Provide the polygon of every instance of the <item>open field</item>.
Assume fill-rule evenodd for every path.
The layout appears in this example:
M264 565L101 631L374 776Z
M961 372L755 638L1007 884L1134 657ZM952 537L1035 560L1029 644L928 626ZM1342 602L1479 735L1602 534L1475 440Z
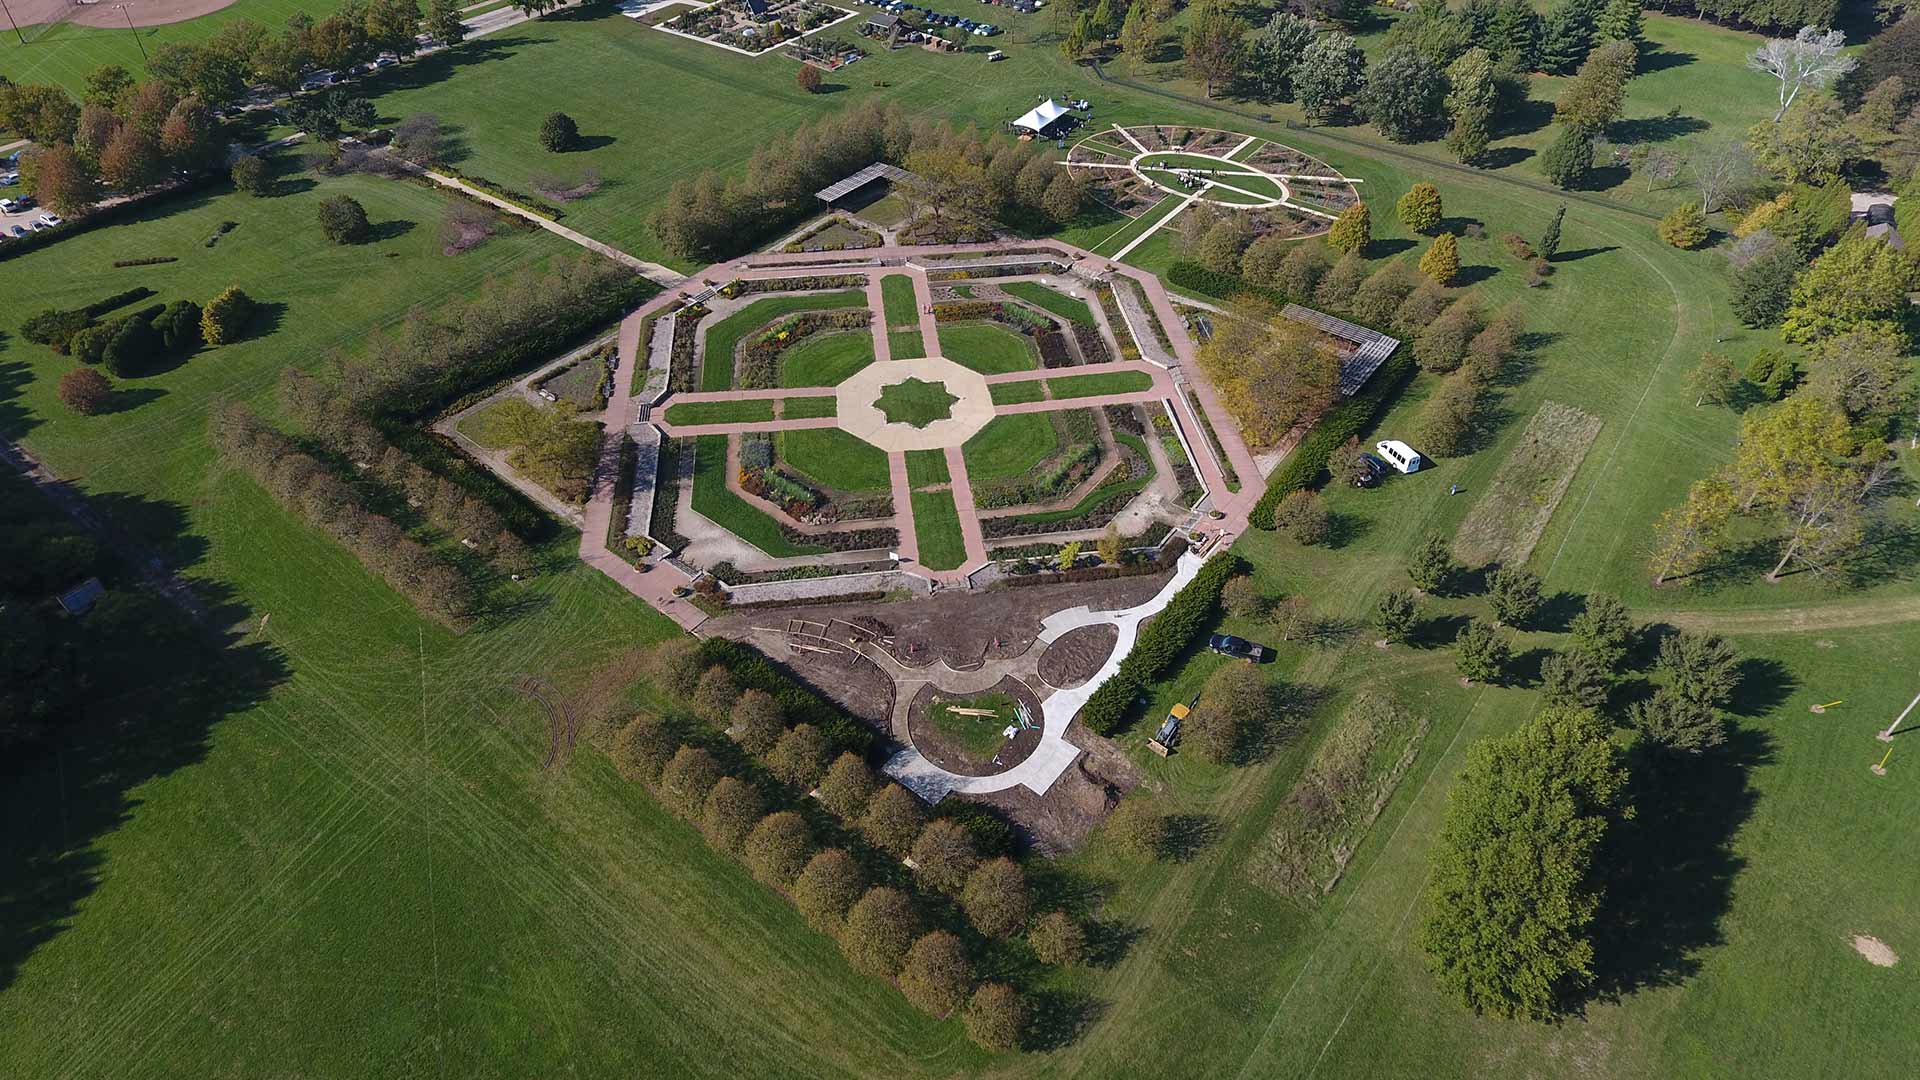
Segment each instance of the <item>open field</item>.
M1121 371L1061 377L1046 380L1047 390L1054 399L1095 396L1145 391L1152 387L1152 376L1140 371Z
M904 274L893 274L882 277L881 282L886 327L908 327L918 329L918 309L911 278Z
M1276 677L1331 693L1294 739L1239 770L1147 752L1138 723L1120 743L1185 830L1182 859L1141 864L1096 838L1061 864L1094 887L1045 902L1092 904L1115 944L1107 962L1057 975L1045 1014L1087 1008L1071 1038L1024 1057L989 1057L840 960L834 945L582 746L564 769L542 772L543 717L508 681L526 671L573 691L622 649L670 634L667 622L573 560L575 538L556 539L513 616L456 637L435 628L241 476L213 467L202 435L206 404L223 394L271 405L276 371L360 347L374 328L564 246L546 233L508 233L455 260L439 256L431 191L354 177L274 200L210 197L0 263L3 295L75 305L138 282L199 299L234 281L285 307L271 332L132 384L120 412L76 419L54 400L51 382L72 363L0 329L0 431L21 438L176 564L285 669L264 698L210 711L175 730L100 732L5 785L0 898L0 1075L632 1075L1548 1077L1906 1076L1920 1038L1900 1017L1920 954L1920 921L1906 897L1920 870L1907 819L1920 779L1903 739L1884 779L1866 772L1883 748L1870 736L1917 691L1913 561L1894 551L1858 586L1731 577L1653 591L1638 546L1652 520L1729 449L1737 415L1693 406L1684 375L1709 347L1743 359L1772 340L1732 322L1719 257L1665 248L1645 220L1574 206L1552 283L1532 291L1495 241L1462 239L1463 263L1491 307L1518 301L1541 341L1474 453L1369 492L1329 488L1337 544L1307 549L1265 532L1235 542L1268 592L1304 596L1335 630L1307 645L1226 617L1218 625L1277 647ZM1728 750L1641 801L1653 866L1620 914L1634 947L1610 951L1606 993L1556 1027L1477 1018L1437 994L1410 932L1447 791L1474 740L1512 728L1538 704L1529 686L1461 689L1444 648L1373 649L1364 626L1381 591L1404 586L1406 553L1429 531L1451 536L1515 448L1526 419L1551 399L1595 415L1603 425L1530 557L1552 593L1619 592L1639 616L1732 633L1749 662ZM529 149L546 108L566 108L609 143L561 161L597 164L613 183L569 209L567 224L656 258L644 216L668 184L711 164L742 168L759 138L878 93L936 114L998 122L1059 87L1095 97L1103 120L1205 120L1293 141L1367 183L1382 253L1417 254L1384 207L1426 172L1419 165L1098 82L1018 24L988 86L969 55L881 54L860 62L838 94L797 95L790 66L729 56L606 15L549 18L418 66L381 102L386 118L429 109L463 129L464 169L513 185L552 163ZM1401 696L1429 724L1422 748L1330 895L1314 906L1281 899L1248 873L1284 798L1352 695L1368 687ZM1697 58L1634 82L1628 116L1652 117L1672 103L1736 131L1753 99L1737 60L1747 38L1688 21L1649 17L1649 37ZM1440 175L1449 216L1537 236L1553 201L1500 182L1533 166L1524 158L1489 176ZM322 245L312 203L351 190L375 220L418 224L365 250ZM1195 651L1153 688L1147 717L1191 696L1221 659ZM1420 378L1367 438L1408 432L1432 383ZM724 439L700 440L705 514L724 487ZM1433 636L1486 606L1472 595L1428 603ZM1905 962L1875 968L1851 950L1855 933L1885 940ZM1016 476L1032 446L996 435L990 455ZM1065 234L1085 243L1128 225L1093 213ZM1128 258L1161 269L1173 259L1162 232ZM111 270L113 257L179 253L167 267ZM927 563L931 522L954 509L914 497ZM1522 654L1566 640L1545 630L1515 639ZM200 245L222 219L242 223L213 250Z
M1024 381L989 384L991 401L996 405L1018 404L1043 400L1046 392L1042 380L1022 380Z
M760 399L690 402L671 404L665 412L667 423L691 425L762 421L771 421L774 417L774 400Z

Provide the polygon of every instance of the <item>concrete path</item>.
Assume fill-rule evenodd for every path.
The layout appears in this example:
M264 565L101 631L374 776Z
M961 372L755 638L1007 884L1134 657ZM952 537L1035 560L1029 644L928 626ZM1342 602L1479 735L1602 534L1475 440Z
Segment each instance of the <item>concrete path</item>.
M907 467L905 453L896 451L888 454L889 481L891 494L895 509L895 526L899 534L897 552L902 560L918 563L917 533L912 504L912 488Z
M630 267L664 287L671 288L686 280L684 276L663 265L641 260L607 244L478 189L455 177L421 168L420 174L443 186L459 190L502 211L527 220L546 230Z
M1069 630L1083 626L1107 624L1115 626L1119 637L1106 661L1094 676L1076 688L1056 691L1041 701L1043 731L1040 743L1028 758L1006 771L990 776L962 776L936 766L909 743L884 764L883 771L933 805L952 792L983 794L1023 787L1043 796L1082 752L1064 738L1068 726L1094 692L1114 675L1135 644L1141 622L1164 609L1175 593L1195 577L1207 558L1190 552L1181 556L1174 574L1153 598L1129 609L1094 612L1083 606L1056 613L1044 620L1036 647L1053 642ZM988 687L1013 671L999 669L1010 662L1002 661L987 664L977 673L946 674L924 682L963 693L984 678ZM1038 663L1038 653L1031 651L1017 660ZM896 700L906 693L902 682Z

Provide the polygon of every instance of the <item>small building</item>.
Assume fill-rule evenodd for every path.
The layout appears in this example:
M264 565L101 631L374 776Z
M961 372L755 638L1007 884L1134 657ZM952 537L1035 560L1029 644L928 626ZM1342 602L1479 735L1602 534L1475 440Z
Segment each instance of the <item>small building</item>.
M870 16L862 28L862 32L871 37L878 39L891 39L896 32L908 29L898 15L886 12L881 12Z
M1025 114L1011 122L1012 128L1039 137L1051 137L1055 128L1071 118L1071 111L1068 106L1049 98Z
M766 17L772 5L768 0L744 0L746 10L750 17L757 19L762 19Z

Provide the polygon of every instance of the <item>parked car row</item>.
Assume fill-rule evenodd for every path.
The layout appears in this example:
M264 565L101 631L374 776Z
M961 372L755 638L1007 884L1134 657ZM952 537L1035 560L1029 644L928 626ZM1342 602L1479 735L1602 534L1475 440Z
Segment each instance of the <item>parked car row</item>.
M309 73L302 78L299 89L303 91L310 91L328 88L348 81L354 77L363 76L384 68L396 65L400 62L396 54L383 53L375 59L355 66L344 73L328 70L322 70Z
M897 15L916 13L913 18L925 26L958 28L975 35L992 36L1001 33L1001 28L995 25L941 13L926 7L902 0L862 0L867 4Z

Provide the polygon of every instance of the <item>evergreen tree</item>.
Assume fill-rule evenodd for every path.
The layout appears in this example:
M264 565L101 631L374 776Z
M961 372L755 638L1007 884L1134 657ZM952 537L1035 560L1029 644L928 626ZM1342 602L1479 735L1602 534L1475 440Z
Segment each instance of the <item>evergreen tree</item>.
M1366 87L1366 56L1352 37L1336 31L1319 36L1304 50L1292 74L1295 97L1311 120L1317 123L1328 123L1341 114L1348 102Z
M1424 592L1435 593L1441 591L1457 570L1445 539L1437 533L1429 533L1409 561L1408 574L1415 586Z
M1372 239L1370 211L1366 203L1362 201L1355 203L1342 212L1327 234L1326 242L1329 247L1344 254L1363 254Z
M1485 38L1479 42L1498 60L1513 63L1522 71L1534 70L1539 63L1539 43L1541 32L1541 20L1529 0L1498 0L1498 5L1487 28Z
M1567 207L1562 203L1556 210L1554 215L1542 236L1539 247L1540 255L1550 260L1557 254L1561 244L1562 227Z
M1541 22L1538 62L1540 69L1551 74L1566 74L1571 72L1585 59L1593 44L1593 5L1587 0L1561 0L1547 14Z
M1459 274L1460 262L1457 239L1450 233L1441 233L1419 261L1420 270L1439 285L1450 285Z
M1471 682L1498 684L1511 658L1511 647L1492 626L1474 618L1462 628L1455 640L1455 653L1456 665L1461 677Z
M1593 169L1594 141L1591 136L1573 126L1562 126L1558 135L1541 156L1542 171L1550 181L1560 188L1570 190L1578 187L1586 181Z
M1595 28L1595 39L1600 42L1623 41L1638 43L1642 40L1642 23L1641 0L1609 0L1596 19Z
M1424 55L1409 46L1388 50L1370 67L1365 88L1360 97L1360 104L1369 121L1390 141L1404 143L1417 141L1441 120L1446 86L1439 69Z

